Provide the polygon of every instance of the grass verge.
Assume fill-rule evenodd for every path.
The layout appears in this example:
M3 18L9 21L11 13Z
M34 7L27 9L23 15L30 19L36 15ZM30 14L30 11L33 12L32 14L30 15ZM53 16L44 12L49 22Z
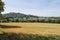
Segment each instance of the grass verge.
M0 34L0 40L60 40L60 36L54 35L49 35L45 36L36 34L27 34L19 33L21 34L11 33L2 33L4 34Z

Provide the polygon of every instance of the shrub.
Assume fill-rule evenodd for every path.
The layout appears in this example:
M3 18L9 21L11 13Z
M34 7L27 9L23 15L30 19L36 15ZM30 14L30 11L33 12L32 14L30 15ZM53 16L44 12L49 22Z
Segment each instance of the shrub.
M21 34L10 33L6 33L4 34L0 34L0 40L60 40L60 36L54 35L42 36L43 35L33 34L25 34L19 33Z

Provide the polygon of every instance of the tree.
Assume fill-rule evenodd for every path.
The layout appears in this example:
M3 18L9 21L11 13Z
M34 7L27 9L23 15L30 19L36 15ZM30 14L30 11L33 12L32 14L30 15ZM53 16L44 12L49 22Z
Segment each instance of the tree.
M3 0L0 0L0 18L2 18L2 16L1 12L5 11L4 10L4 2L1 1Z
M0 20L2 17L1 11L2 13L4 10L4 2L1 1L3 0L0 0ZM2 31L0 32L6 33L4 31L0 29Z

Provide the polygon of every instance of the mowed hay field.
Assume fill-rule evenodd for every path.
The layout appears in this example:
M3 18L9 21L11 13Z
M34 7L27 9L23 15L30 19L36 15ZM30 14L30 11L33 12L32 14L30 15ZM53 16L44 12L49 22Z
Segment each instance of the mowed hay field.
M14 26L19 26L21 28L2 28L0 29L4 31L5 32L10 33L11 32L16 33L20 33L33 34L40 34L44 35L49 34L55 34L60 35L60 24L53 24L49 23L51 24L47 23L0 23L1 25Z

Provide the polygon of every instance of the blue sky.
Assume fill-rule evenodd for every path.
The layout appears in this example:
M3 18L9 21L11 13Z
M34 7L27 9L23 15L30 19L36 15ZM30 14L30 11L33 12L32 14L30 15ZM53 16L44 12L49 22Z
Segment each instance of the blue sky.
M5 3L5 11L2 13L14 12L18 12L26 14L30 14L40 16L60 16L60 0L3 0Z

